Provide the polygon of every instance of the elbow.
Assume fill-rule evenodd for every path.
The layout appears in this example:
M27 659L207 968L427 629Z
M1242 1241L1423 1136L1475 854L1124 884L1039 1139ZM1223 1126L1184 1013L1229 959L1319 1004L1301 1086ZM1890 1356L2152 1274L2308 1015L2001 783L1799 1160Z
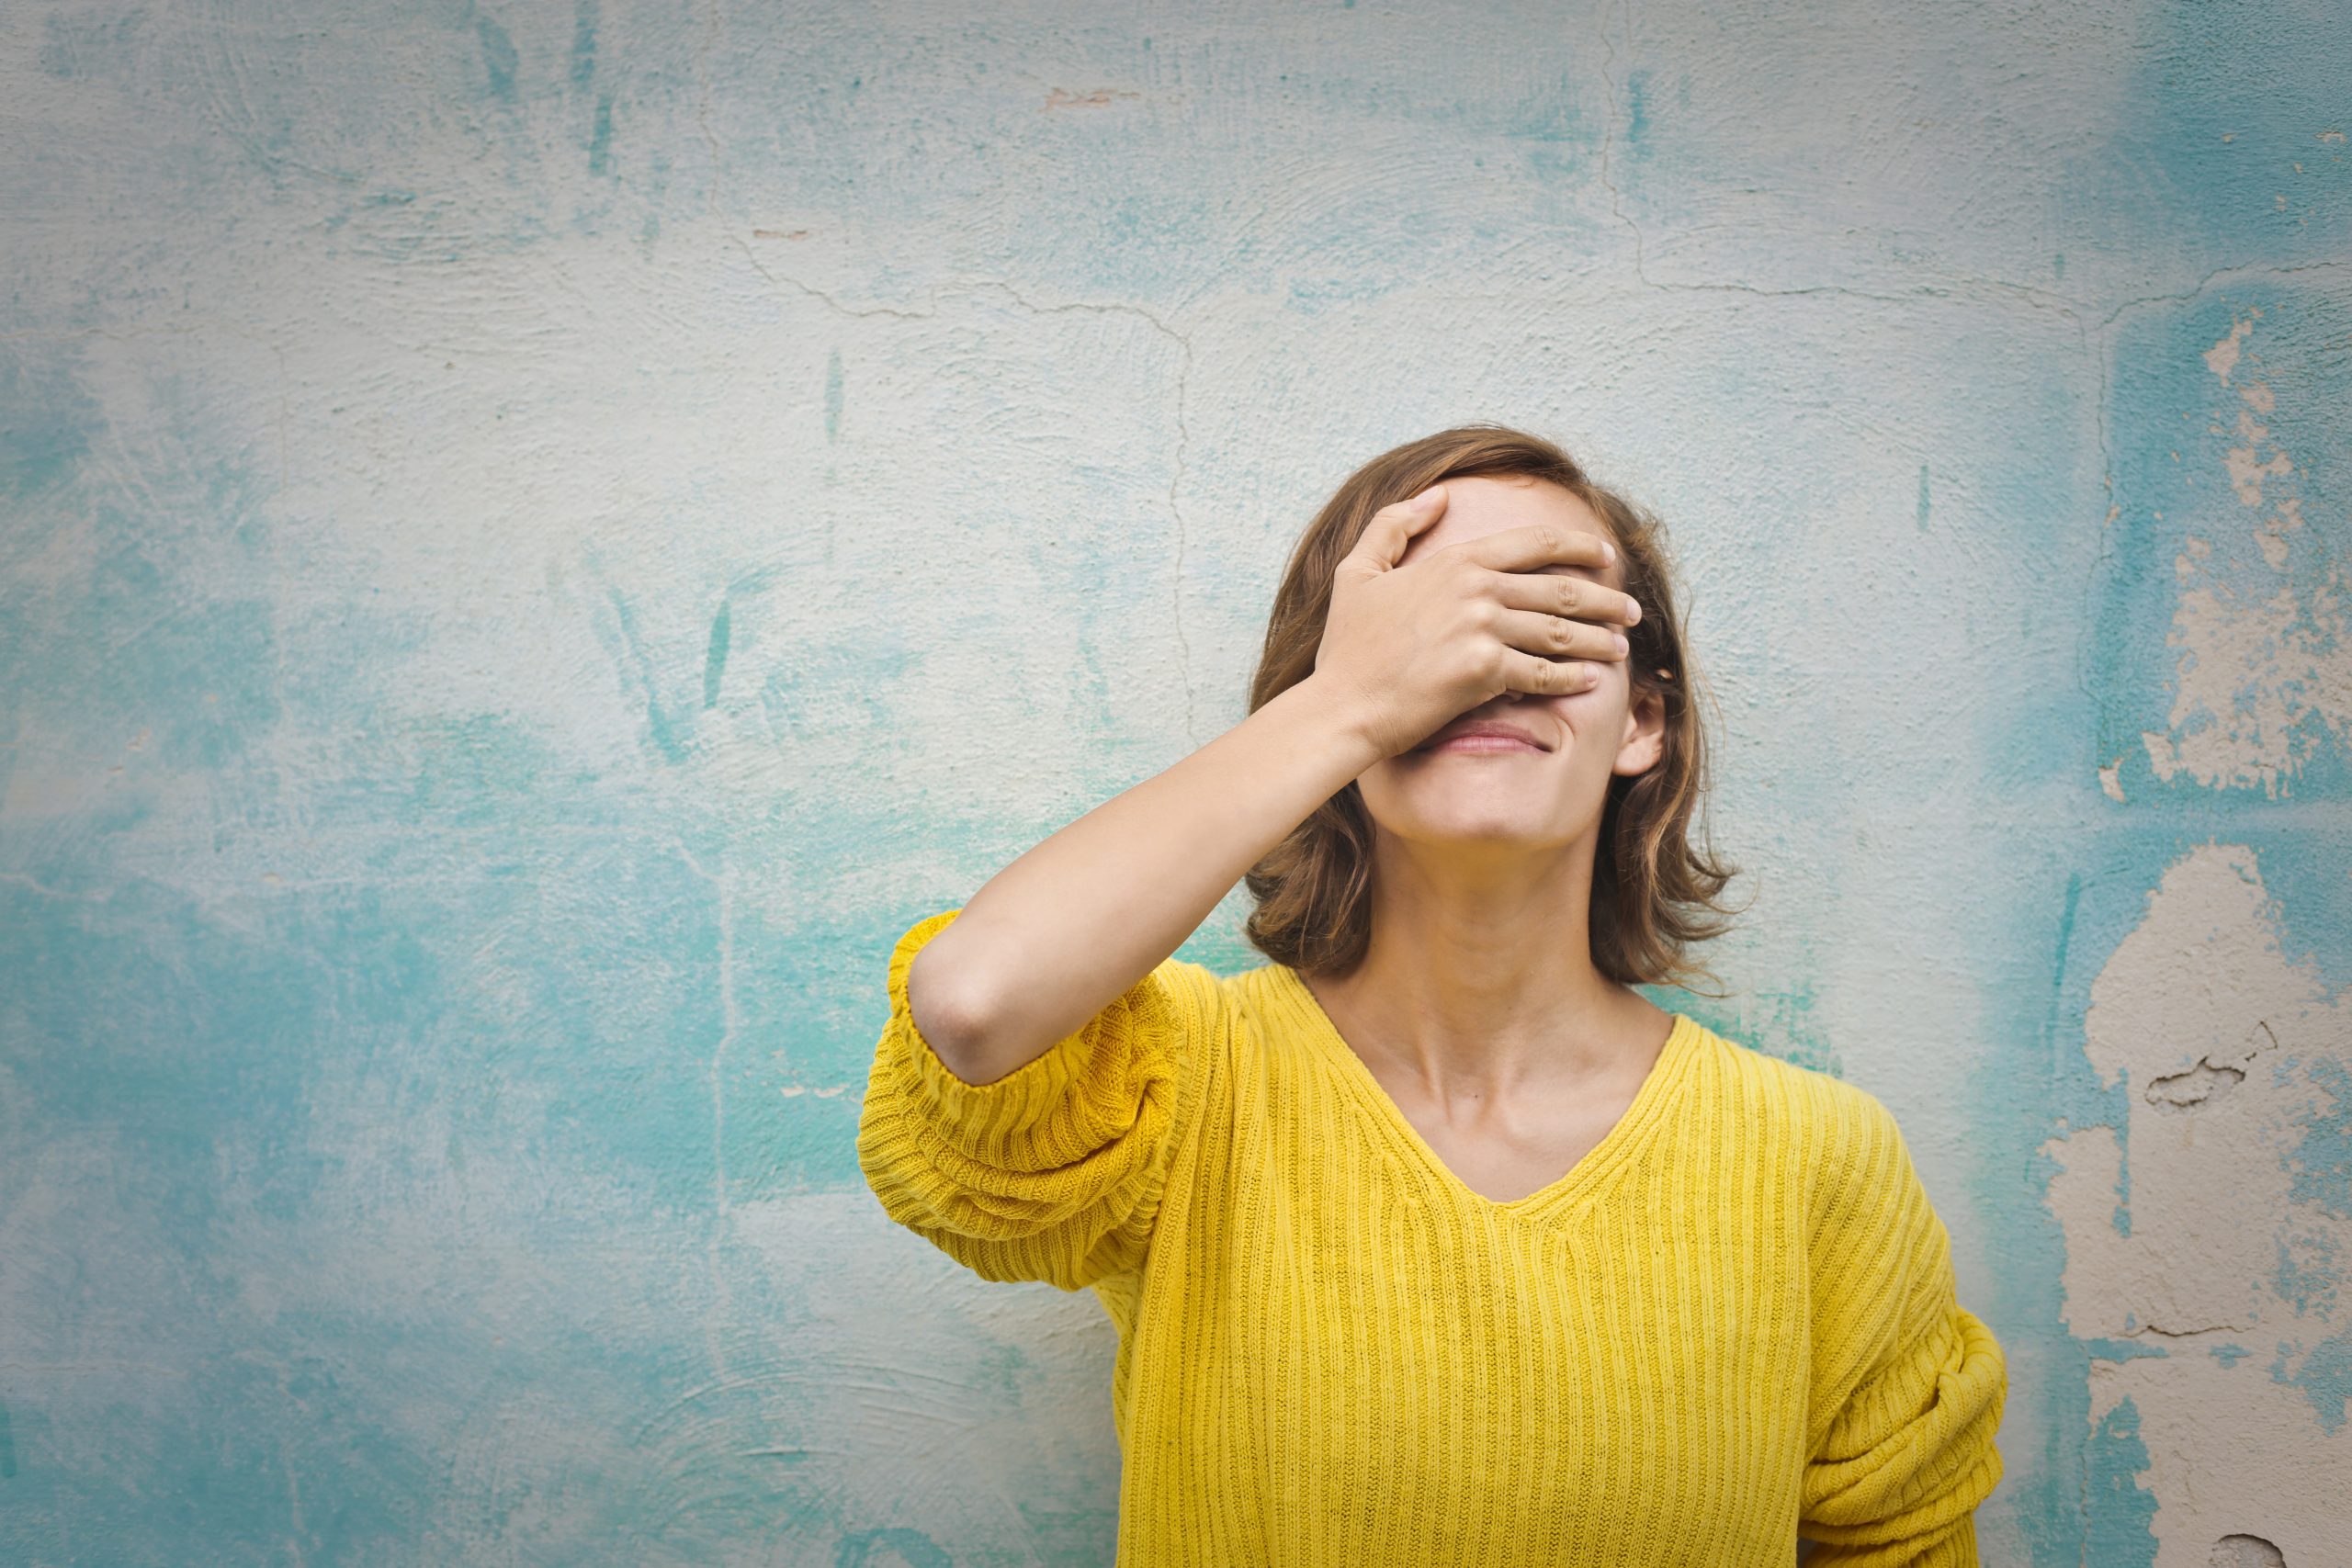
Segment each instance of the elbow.
M943 1064L967 1084L981 1085L1005 1075L1000 1054L991 1050L993 1009L984 998L984 994L952 973L933 974L927 963L934 954L929 946L916 955L906 976L908 1010L917 1032Z

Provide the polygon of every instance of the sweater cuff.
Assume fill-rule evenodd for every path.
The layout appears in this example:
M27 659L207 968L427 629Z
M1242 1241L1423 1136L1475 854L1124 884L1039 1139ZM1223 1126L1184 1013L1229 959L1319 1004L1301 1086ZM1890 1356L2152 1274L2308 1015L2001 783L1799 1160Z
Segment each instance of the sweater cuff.
M957 1077L917 1027L909 1004L907 977L916 953L961 912L951 908L917 921L896 944L888 969L893 1026L904 1030L909 1043L899 1059L913 1069L912 1097L922 1119L971 1157L1012 1168L1042 1168L1082 1159L1135 1124L1139 1070L1164 1049L1177 1025L1169 992L1148 973L1089 1021L1008 1075L980 1085Z

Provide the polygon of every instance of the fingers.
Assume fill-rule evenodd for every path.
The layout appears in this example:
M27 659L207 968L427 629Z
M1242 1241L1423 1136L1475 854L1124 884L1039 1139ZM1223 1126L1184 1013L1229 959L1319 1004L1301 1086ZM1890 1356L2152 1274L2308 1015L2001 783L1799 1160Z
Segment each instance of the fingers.
M1509 608L1631 626L1640 619L1640 605L1626 593L1580 577L1563 573L1497 571L1488 575L1487 583L1497 602Z
M1580 566L1601 570L1615 559L1614 546L1603 536L1551 524L1538 524L1500 531L1453 547L1476 564L1499 571L1522 572L1555 565Z
M1445 512L1447 498L1443 485L1436 483L1414 497L1385 506L1374 513L1359 540L1341 563L1343 568L1351 564L1384 570L1394 567L1403 555L1410 539L1430 526Z
M1503 675L1508 690L1543 695L1570 695L1588 690L1599 681L1598 671L1589 663L1551 660L1511 648L1504 651Z
M1504 609L1498 612L1497 633L1508 646L1553 659L1614 660L1625 658L1629 647L1623 635L1610 627L1532 610Z

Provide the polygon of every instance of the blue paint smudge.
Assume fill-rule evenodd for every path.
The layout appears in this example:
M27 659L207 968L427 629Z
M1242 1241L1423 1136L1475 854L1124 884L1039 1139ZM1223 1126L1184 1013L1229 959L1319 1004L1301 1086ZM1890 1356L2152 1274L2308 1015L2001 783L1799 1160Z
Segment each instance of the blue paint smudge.
M2117 1179L2113 1190L2119 1200L2110 1216L2113 1227L2120 1236L2128 1237L2132 1235L2130 1205L2132 1143L2129 1134L2130 1122L2128 1116L2115 1122L2119 1156ZM2128 1069L2122 1076L2118 1087L2120 1091L2127 1095L2132 1088Z
M787 748L804 744L828 730L861 732L877 766L918 749L899 741L900 729L886 695L911 671L912 658L903 646L879 645L862 636L830 639L800 638L791 648L792 665L773 668L763 685L760 697L764 721L778 742Z
M923 1532L910 1528L885 1528L844 1536L835 1550L835 1568L876 1568L894 1561L908 1568L952 1568L953 1559Z
M107 422L97 400L54 350L40 356L47 363L33 363L30 345L0 347L0 497L18 503L61 488L77 472L89 453L91 438Z
M2166 1359L2170 1353L2161 1347L2129 1338L2091 1338L2081 1341L2091 1359L2115 1362L2151 1358Z
M2272 1292L2293 1307L2300 1315L2324 1314L2331 1310L2338 1297L2342 1272L2333 1265L2334 1242L2321 1235L2309 1238L2313 1257L2307 1258L2290 1248L2283 1235L2275 1239L2278 1264L2271 1282Z
M2301 1388L2311 1404L2324 1433L2332 1436L2346 1423L2348 1404L2352 1404L2352 1328L2329 1337L2312 1348L2299 1371L2289 1375L2285 1364L2291 1351L2288 1341L2279 1342L2279 1352L2269 1370L2274 1382Z
M1984 960L2004 979L1994 987L1984 1026L1995 1038L2012 1040L2027 1070L1974 1074L1971 1123L2014 1140L2015 1159L1984 1159L1971 1169L1968 1186L1989 1235L2001 1237L2005 1262L1987 1281L1984 1314L2007 1344L2046 1343L2052 1365L2068 1371L2016 1391L2041 1404L2045 1441L2031 1465L2020 1465L2009 1511L2031 1530L2046 1520L2055 1532L2032 1559L2038 1563L2073 1562L2080 1559L2080 1517L2089 1445L2059 1435L2090 1430L2089 1361L2136 1358L2149 1349L2133 1342L2086 1344L2052 1327L2064 1315L2064 1237L2045 1197L2058 1161L2042 1148L2052 1132L2127 1125L2130 1110L2125 1086L2104 1084L2083 1050L2083 1022L2092 982L2117 943L2145 917L2141 878L2151 848L2126 836L2117 844L2094 843L2050 865L2038 896L2029 894L2028 908L2055 908L2048 926L2028 913L2007 922L2017 934L2014 951ZM2087 703L2068 712L2080 724Z
M1804 976L1784 990L1748 989L1743 1001L1716 1000L1667 987L1646 987L1657 1006L1685 1012L1717 1034L1794 1065L1842 1079L1845 1072L1838 1055L1818 1024L1819 998L1810 967L1800 969Z
M589 149L589 170L592 175L604 175L610 168L609 150L613 132L613 100L610 94L599 96Z
M711 626L707 654L703 694L703 705L706 710L717 705L729 652L730 635L729 605L723 600Z
M617 637L605 637L600 626L599 634L616 658L625 682L636 685L644 702L650 738L662 758L673 764L684 761L687 750L661 697L659 675L639 636L632 609L618 590L607 584L606 592L617 629Z
M2158 1500L2139 1484L2138 1476L2151 1467L2151 1458L2141 1435L2140 1417L2133 1401L2127 1396L2098 1424L2086 1449L2084 1562L2098 1563L2103 1568L2153 1568L2158 1546L2152 1529Z
M583 89L589 85L594 74L597 34L599 20L599 0L579 0L575 14L575 28L569 80L574 87Z
M514 101L518 55L510 35L496 22L487 16L476 15L476 26L488 78L489 90L493 96L509 103Z
M108 19L72 18L55 11L45 19L43 43L37 57L40 68L52 78L90 80L104 77L122 77L136 69L137 31L144 20L141 11L131 10Z
M825 428L829 442L837 439L844 396L844 367L840 351L836 347L830 355L827 369L825 390Z
M2049 1010L2042 1021L2040 1044L2046 1057L2053 1043L2059 1013L2064 1005L2068 960L2083 892L2083 878L2079 870L2069 873L2052 945L2053 953Z
M2251 1352L2237 1344L2212 1347L2211 1353L2225 1369L2233 1368L2238 1360L2250 1357Z
M2332 1097L2333 1110L2306 1122L2300 1142L2281 1158L2291 1178L2290 1196L2292 1201L2313 1203L2337 1218L2352 1218L2352 1075L2342 1062L2327 1057L2312 1058L2306 1070Z
M2100 169L2067 186L2066 232L2092 238L2150 225L2150 212L2162 211L2164 243L2187 254L2227 258L2230 265L2297 265L2344 254L2352 240L2352 164L2312 158L2314 131L2344 129L2344 106L2352 83L2344 51L2300 48L2301 33L2287 15L2241 7L2174 3L2142 12L2153 27L2135 44L2136 72L2119 80L2127 116L2109 136ZM2309 160L2296 175L2282 172L2290 160Z
M1917 531L1928 531L1930 513L1930 472L1928 464L1922 462L1918 467L1916 519Z

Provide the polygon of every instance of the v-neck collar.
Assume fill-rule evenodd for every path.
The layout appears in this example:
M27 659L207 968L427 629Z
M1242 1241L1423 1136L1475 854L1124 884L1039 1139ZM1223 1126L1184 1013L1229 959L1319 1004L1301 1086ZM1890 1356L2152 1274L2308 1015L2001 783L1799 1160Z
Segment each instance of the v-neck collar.
M1511 1200L1495 1200L1470 1188L1436 1153L1340 1032L1304 979L1289 965L1271 964L1267 969L1309 1026L1306 1032L1316 1048L1329 1059L1363 1110L1408 1163L1417 1167L1458 1202L1482 1212L1528 1218L1588 1194L1636 1148L1663 1117L1698 1043L1701 1027L1686 1014L1675 1012L1669 1033L1632 1101L1606 1134L1561 1176L1533 1191Z

